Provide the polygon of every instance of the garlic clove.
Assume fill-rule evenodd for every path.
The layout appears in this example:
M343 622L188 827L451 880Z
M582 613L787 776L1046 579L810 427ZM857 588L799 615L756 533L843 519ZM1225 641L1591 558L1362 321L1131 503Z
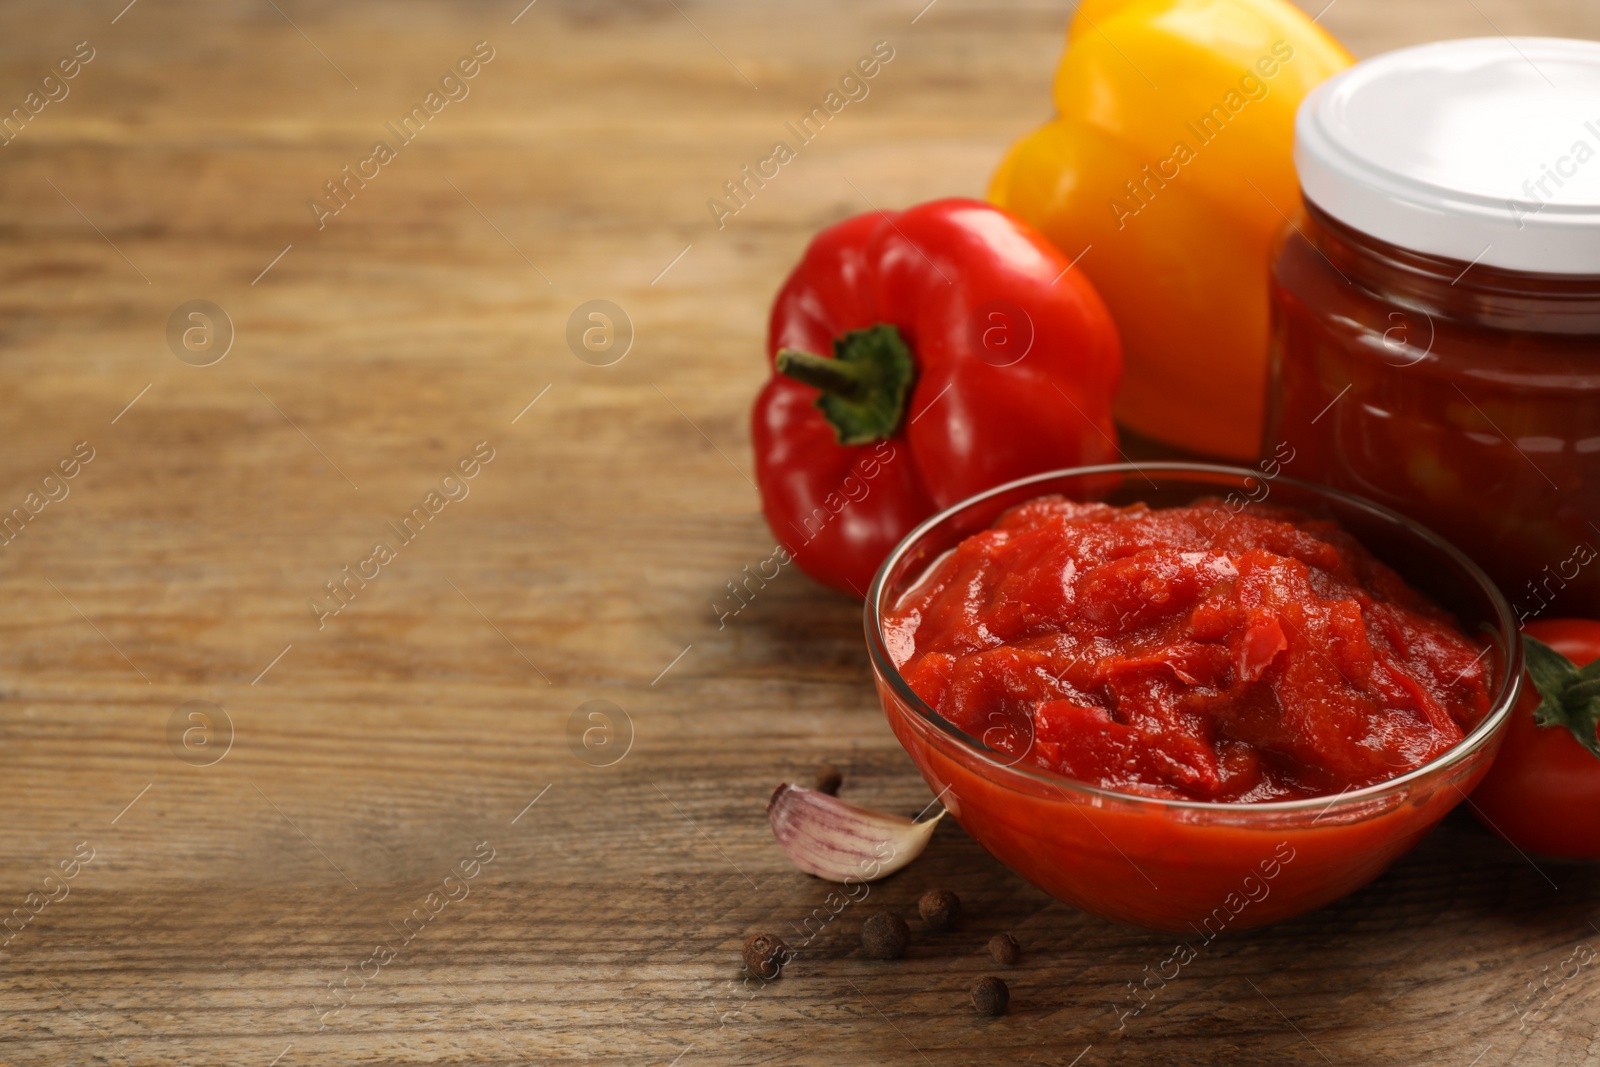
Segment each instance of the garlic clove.
M778 786L768 803L768 817L777 841L797 867L826 880L872 882L900 870L922 853L944 813L922 822L865 808L820 791L785 783Z

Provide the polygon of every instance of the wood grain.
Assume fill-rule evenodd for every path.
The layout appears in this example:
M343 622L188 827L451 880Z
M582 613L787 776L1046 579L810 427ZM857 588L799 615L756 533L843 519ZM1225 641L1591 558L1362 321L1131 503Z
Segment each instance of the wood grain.
M7 109L82 39L96 57L0 154L0 512L16 506L83 440L96 456L0 553L1 915L26 904L84 841L94 856L0 951L0 1064L709 1063L1575 1064L1600 1062L1600 981L1589 967L1526 1000L1581 944L1600 945L1600 873L1528 862L1459 813L1383 879L1315 916L1217 942L1119 1030L1117 1006L1170 939L1110 925L1058 904L1016 879L947 822L922 862L874 889L869 905L907 906L928 884L951 886L967 900L968 923L887 965L859 953L859 907L828 923L782 980L749 995L738 984L738 947L749 934L804 924L825 890L788 867L761 816L772 785L836 762L854 799L909 812L929 798L875 706L853 603L787 572L718 628L724 585L772 551L749 479L748 413L769 297L814 228L874 205L979 191L1005 143L1043 117L1067 5L940 0L880 5L611 0L425 4L15 2L0 9L0 101ZM1429 38L1499 32L1597 35L1600 19L1586 0L1337 0L1323 20L1362 54ZM897 50L871 88L721 230L704 204L879 39ZM306 205L481 40L495 58L323 228ZM308 606L483 440L495 458L323 628ZM627 357L607 368L580 362L564 341L568 314L589 298L618 302L637 330ZM168 350L168 315L195 298L223 306L236 332L226 359L195 368ZM591 767L569 744L574 713L589 700L612 700L631 721L632 748L613 766ZM999 929L1025 945L1007 1018L979 1020L965 1001ZM209 767L168 737L175 713L194 700L226 708L232 745ZM494 857L408 941L405 923L484 842ZM338 1013L328 986L361 969L380 942L395 953Z

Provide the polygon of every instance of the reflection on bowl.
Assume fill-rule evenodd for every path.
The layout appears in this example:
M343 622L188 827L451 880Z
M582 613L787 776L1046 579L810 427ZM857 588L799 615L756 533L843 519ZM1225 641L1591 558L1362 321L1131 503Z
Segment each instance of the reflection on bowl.
M931 787L969 833L1006 865L1064 902L1116 921L1210 938L1225 930L1261 926L1315 909L1366 884L1407 851L1474 787L1491 763L1521 684L1522 656L1512 609L1487 577L1458 550L1396 513L1347 494L1279 477L1267 483L1259 471L1199 464L1166 463L1081 468L1036 475L970 498L914 529L882 565L867 595L864 627L879 694L891 727ZM1044 495L1171 508L1205 497L1262 497L1264 488L1272 501L1339 524L1416 588L1453 615L1464 631L1483 634L1497 656L1497 686L1488 715L1459 744L1421 767L1385 782L1333 796L1265 803L1210 803L1126 794L1051 774L970 736L927 705L905 682L886 646L882 617L938 558L969 536L990 527L1009 508Z

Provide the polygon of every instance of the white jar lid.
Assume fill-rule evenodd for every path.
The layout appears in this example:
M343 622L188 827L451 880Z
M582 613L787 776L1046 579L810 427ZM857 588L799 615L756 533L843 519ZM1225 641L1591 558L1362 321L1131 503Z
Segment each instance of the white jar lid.
M1335 219L1372 237L1414 251L1513 270L1557 274L1600 274L1600 41L1495 37L1441 42L1398 50L1365 60L1321 84L1301 103L1296 120L1294 158L1305 197Z

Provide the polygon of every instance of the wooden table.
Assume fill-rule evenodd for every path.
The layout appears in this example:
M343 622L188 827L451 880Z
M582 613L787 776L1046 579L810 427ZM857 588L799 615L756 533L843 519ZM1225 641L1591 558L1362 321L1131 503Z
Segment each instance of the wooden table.
M738 989L740 943L802 921L826 890L787 865L761 815L771 787L829 760L845 769L849 797L913 811L929 794L888 731L869 683L856 605L788 571L719 626L727 584L772 551L750 479L747 425L770 295L815 228L868 207L980 191L1004 144L1044 116L1067 4L944 0L874 5L607 0L425 4L10 2L0 13L0 102L8 110L82 40L94 55L0 153L1 510L30 509L0 556L6 610L0 652L0 912L20 916L0 957L0 1064L525 1062L927 1064L1279 1063L1495 1065L1600 1063L1595 967L1557 976L1581 944L1600 945L1600 877L1594 868L1535 867L1458 815L1370 888L1313 916L1216 943L1121 1031L1113 1008L1170 941L1079 914L1017 880L948 822L921 863L876 890L895 907L942 883L967 900L967 928L890 965L861 957L857 914L841 915L783 980L750 997ZM1361 54L1436 37L1493 32L1600 35L1600 14L1587 0L1338 0L1323 19ZM870 90L719 230L705 204L880 39L896 51ZM979 1020L965 998L999 929L1026 945L1008 1018ZM565 339L573 309L598 298L622 307L634 333L624 359L577 359ZM481 40L480 61L410 143L387 134ZM611 701L613 734L588 736L593 701ZM340 212L307 206L350 172ZM427 523L403 541L391 527L421 506ZM399 142L392 159L368 164L378 138Z

